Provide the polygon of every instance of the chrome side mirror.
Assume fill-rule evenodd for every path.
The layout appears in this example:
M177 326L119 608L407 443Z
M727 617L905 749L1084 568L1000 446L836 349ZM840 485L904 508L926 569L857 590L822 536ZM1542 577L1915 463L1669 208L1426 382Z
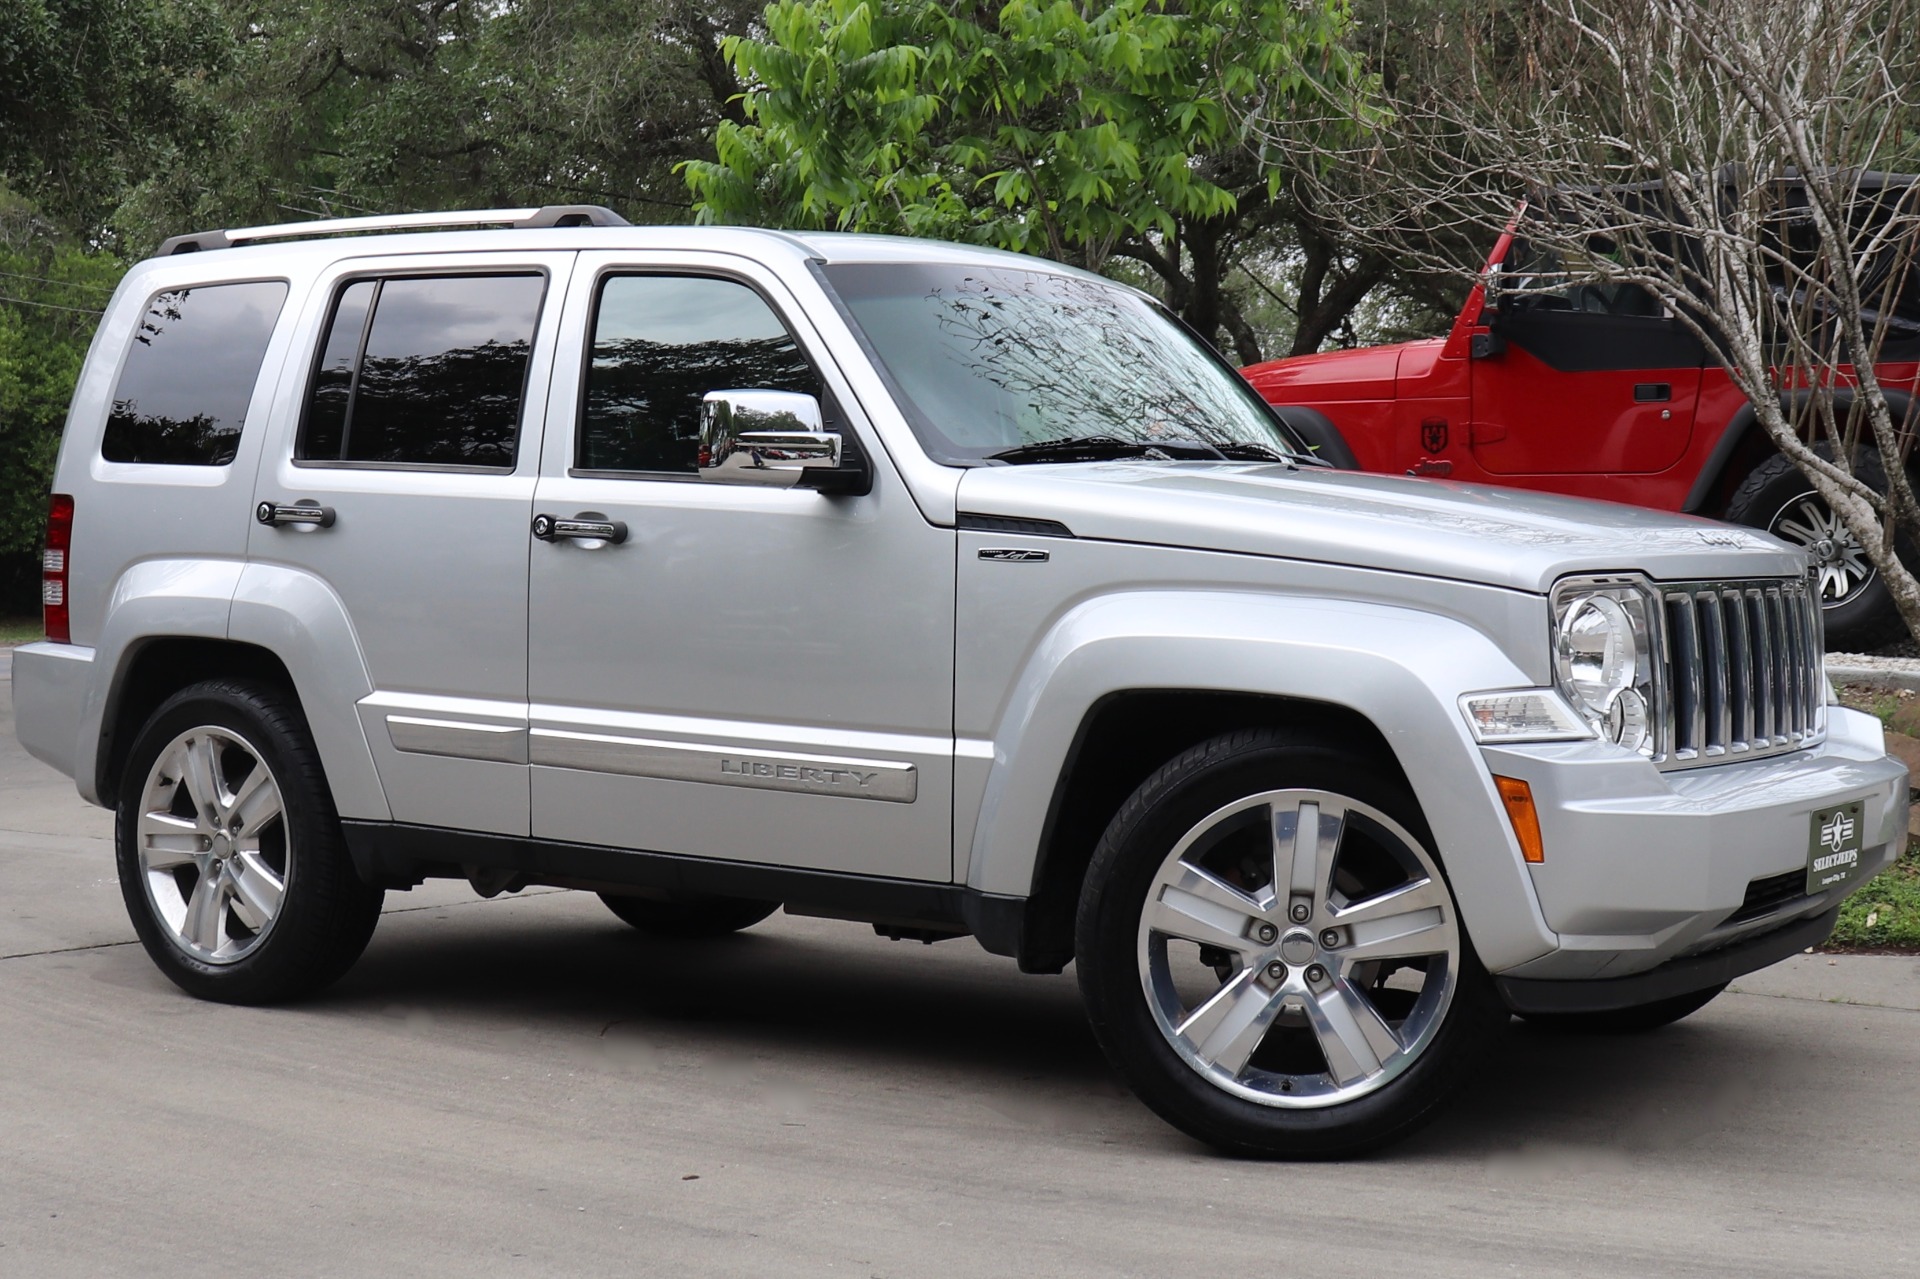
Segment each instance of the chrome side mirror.
M707 392L702 401L697 471L702 480L779 487L796 487L809 472L836 471L842 466L842 436L825 430L821 406L815 397L801 393L759 389L726 389Z

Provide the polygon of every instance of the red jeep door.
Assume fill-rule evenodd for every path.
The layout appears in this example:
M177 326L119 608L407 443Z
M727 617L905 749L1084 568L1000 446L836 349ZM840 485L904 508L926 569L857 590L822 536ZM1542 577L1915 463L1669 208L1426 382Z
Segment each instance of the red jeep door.
M1489 318L1493 341L1484 357L1472 361L1470 447L1477 464L1492 475L1643 475L1664 471L1682 459L1691 435L1704 358L1702 345L1649 295L1635 285L1583 283L1548 292L1507 292Z

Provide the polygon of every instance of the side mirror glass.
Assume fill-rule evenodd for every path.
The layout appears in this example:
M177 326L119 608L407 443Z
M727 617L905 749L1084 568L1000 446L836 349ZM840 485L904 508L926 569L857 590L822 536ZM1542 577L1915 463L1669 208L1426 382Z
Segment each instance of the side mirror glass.
M825 430L821 406L815 397L801 393L761 389L726 389L707 392L702 401L697 471L702 480L776 487L795 487L812 472L838 471L842 463L842 436Z

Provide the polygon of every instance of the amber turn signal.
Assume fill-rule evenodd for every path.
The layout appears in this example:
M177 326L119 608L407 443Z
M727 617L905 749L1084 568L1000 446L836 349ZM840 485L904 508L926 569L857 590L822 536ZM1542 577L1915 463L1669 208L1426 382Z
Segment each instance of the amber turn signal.
M1529 784L1525 781L1496 775L1493 779L1505 806L1510 822L1527 863L1540 863L1544 861L1544 852L1538 817Z

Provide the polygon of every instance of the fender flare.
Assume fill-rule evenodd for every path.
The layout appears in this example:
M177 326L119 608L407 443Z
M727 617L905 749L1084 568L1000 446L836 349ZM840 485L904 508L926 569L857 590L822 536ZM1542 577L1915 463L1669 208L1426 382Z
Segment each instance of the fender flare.
M1296 434L1302 437L1314 450L1314 455L1341 470L1362 470L1354 453L1337 426L1321 412L1308 406L1268 404L1269 410Z
M227 638L260 647L276 655L291 674L339 813L341 818L386 821L392 816L358 712L358 703L375 689L347 609L336 593L317 575L283 565L251 562L242 570L233 599Z
M80 795L89 802L102 805L113 731L129 671L140 648L154 637L225 640L231 598L243 567L238 561L156 559L131 565L113 585L94 647L93 672L76 726L75 779Z
M1690 489L1681 509L1685 513L1701 514L1732 460L1752 430L1760 430L1753 404L1742 404L1715 445ZM1914 421L1914 398L1910 393L1896 388L1882 388L1891 412L1897 420ZM1802 403L1812 395L1812 391L1803 389L1782 397L1783 404L1790 407ZM1850 404L1854 396L1851 388L1838 388L1835 392L1836 404Z
M102 802L110 741L129 674L141 649L157 640L200 640L248 644L272 654L289 672L320 756L341 816L390 821L391 815L355 705L374 690L344 605L323 581L297 569L229 560L152 560L133 565L115 584L95 648L94 669L107 675L93 680L81 709L76 760L93 762L76 770L79 793L94 804Z
M1463 691L1531 686L1532 681L1485 634L1456 619L1379 604L1227 592L1158 589L1097 597L1066 613L1035 647L1002 712L968 863L968 885L985 893L1028 897L1040 870L1040 843L1061 775L1089 709L1113 694L1139 689L1252 694L1339 705L1371 721L1388 743L1416 795L1442 854L1468 931L1488 968L1498 971L1547 953L1558 944L1545 920L1500 800L1456 700Z

